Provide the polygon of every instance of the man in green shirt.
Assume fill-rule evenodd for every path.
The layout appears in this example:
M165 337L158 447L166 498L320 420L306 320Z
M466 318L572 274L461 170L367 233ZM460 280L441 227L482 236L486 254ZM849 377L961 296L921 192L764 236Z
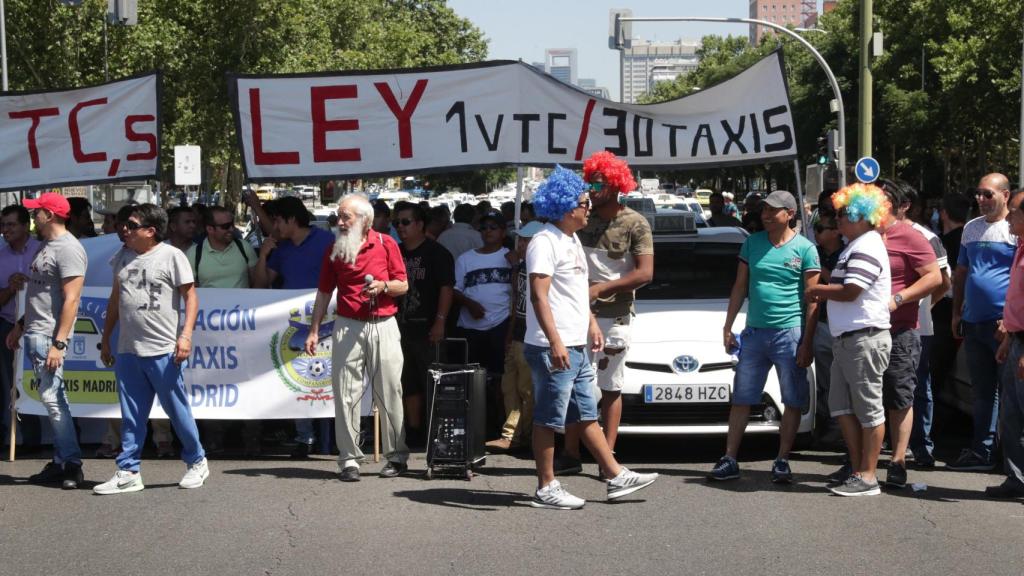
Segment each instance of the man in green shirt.
M188 250L187 254L190 264L193 269L198 287L207 288L250 288L253 284L254 269L259 260L252 247L234 236L235 229L233 216L230 210L219 206L210 207L208 220L206 224L206 237Z

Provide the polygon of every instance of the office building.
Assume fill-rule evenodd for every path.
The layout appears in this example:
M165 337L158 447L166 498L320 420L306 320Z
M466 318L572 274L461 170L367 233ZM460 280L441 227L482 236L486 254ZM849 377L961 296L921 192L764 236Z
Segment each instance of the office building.
M682 40L658 43L633 39L632 46L623 50L623 73L622 101L628 103L636 103L639 97L651 90L657 81L670 81L695 69L699 61L696 53L700 46L700 42L690 42Z

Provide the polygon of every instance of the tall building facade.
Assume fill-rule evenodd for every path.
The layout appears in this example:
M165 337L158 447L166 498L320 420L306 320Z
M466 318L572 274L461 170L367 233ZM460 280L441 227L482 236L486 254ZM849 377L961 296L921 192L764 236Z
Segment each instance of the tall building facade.
M549 49L545 51L545 62L544 71L561 81L574 86L577 82L577 50L573 48L566 49Z
M749 7L749 18L762 20L785 26L802 27L811 15L806 13L804 5L809 3L799 0L750 0ZM759 25L750 24L749 40L753 45L757 45L765 34L772 31ZM813 15L815 23L817 16L817 10L815 5Z
M623 50L623 74L622 101L628 103L636 103L639 97L651 90L656 82L672 80L695 69L699 61L697 53L701 43L678 40L674 42L658 43L634 39L631 47Z

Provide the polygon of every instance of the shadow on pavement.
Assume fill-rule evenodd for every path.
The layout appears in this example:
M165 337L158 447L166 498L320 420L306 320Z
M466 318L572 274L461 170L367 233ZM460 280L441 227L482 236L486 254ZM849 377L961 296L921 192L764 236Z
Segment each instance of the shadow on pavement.
M468 482L465 488L435 488L401 491L395 492L394 496L407 498L411 501L419 503L481 511L493 511L515 506L529 506L530 496L524 493L507 492L488 490L474 490Z
M222 472L227 475L240 475L250 477L259 477L264 476L278 478L301 479L333 479L337 477L337 472L333 470L325 470L313 468L301 467L282 467L278 468L256 468L226 469Z
M766 471L757 471L745 470L739 479L724 481L714 481L706 479L707 471L683 471L676 471L697 473L697 477L684 478L684 482L692 484L700 484L710 488L723 491L743 493L760 492L774 492L828 494L827 489L822 485L826 478L819 476L807 476L799 474L794 474L794 481L789 484L776 484L771 482L770 472Z

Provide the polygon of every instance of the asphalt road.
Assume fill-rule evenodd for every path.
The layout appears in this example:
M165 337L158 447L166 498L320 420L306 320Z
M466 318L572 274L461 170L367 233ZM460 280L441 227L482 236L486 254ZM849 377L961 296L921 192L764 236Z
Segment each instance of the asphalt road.
M535 510L527 504L535 483L531 461L493 454L473 481L422 478L423 454L413 455L410 476L386 480L374 476L381 464L367 463L359 484L343 484L336 479L336 464L327 456L296 463L283 457L254 460L211 460L212 474L204 488L188 491L176 487L184 468L180 462L144 461L143 474L147 488L139 493L109 496L30 485L23 480L46 462L38 457L0 464L0 574L552 574L817 574L832 573L1020 575L1024 569L1024 502L987 501L980 491L1000 480L1000 475L910 470L910 481L928 485L924 491L905 489L870 498L839 498L824 490L824 476L839 466L839 453L801 452L792 457L796 484L775 487L768 478L774 438L746 442L742 456L743 478L732 483L710 484L703 478L724 445L721 439L630 440L619 446L620 459L631 468L663 474L653 486L615 503L607 502L594 464L586 464L583 476L562 479L572 492L589 500L582 511ZM87 460L85 467L89 487L110 477L115 468L111 461Z

